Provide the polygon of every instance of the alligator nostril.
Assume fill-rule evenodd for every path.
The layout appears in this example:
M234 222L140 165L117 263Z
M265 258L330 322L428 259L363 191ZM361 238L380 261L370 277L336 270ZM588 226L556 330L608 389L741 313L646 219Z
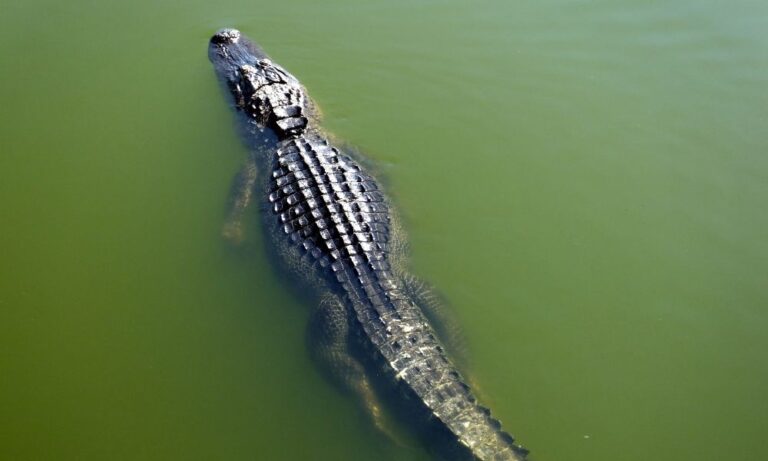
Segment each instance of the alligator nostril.
M229 28L219 30L211 39L211 42L219 44L232 43L236 43L239 39L241 34L238 30Z

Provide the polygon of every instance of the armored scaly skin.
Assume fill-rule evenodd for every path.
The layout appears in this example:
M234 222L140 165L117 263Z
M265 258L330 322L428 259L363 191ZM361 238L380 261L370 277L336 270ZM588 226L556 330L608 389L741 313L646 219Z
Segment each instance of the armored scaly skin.
M408 392L416 395L430 416L450 432L472 457L482 460L523 460L527 451L513 443L513 438L503 431L487 409L479 405L446 354L421 309L402 287L402 279L393 268L393 223L388 201L373 178L352 159L333 147L315 126L305 90L291 74L271 62L259 48L234 29L224 29L211 38L209 55L222 79L232 92L238 111L245 116L247 133L252 144L259 145L263 153L260 162L270 173L263 185L268 194L272 235L277 244L286 246L288 255L300 260L323 281L326 290L340 295L349 309L353 324L377 363L383 364L385 375Z

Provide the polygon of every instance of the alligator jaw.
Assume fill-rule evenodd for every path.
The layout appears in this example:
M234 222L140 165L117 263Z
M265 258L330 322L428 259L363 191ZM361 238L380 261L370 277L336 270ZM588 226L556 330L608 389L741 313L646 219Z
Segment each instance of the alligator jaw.
M218 65L221 59L231 66L238 67L245 64L255 64L256 61L269 58L261 48L246 37L241 34L239 30L230 28L225 28L220 30L211 37L209 47L209 57L216 67L219 73ZM229 68L230 71L235 69Z
M240 68L244 66L258 66L260 62L269 59L262 49L240 33L237 29L226 28L220 30L210 38L208 50L209 59L213 63L216 73L221 81L232 87L240 81Z

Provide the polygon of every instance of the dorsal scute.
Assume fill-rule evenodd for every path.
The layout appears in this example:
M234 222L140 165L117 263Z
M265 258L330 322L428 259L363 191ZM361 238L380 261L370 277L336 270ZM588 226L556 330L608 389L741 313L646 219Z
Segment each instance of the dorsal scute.
M302 134L308 126L308 120L306 113L307 99L303 88L297 80L286 71L266 59L260 61L256 65L246 64L239 68L243 89L245 94L242 103L242 108L256 123L261 128L269 127L274 130L282 139Z

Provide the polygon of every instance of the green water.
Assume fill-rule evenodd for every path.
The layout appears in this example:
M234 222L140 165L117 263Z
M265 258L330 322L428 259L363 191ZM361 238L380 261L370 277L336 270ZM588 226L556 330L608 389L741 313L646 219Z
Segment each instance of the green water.
M337 393L310 365L303 338L309 311L270 269L254 216L243 248L231 248L218 238L230 182L245 153L233 128L233 119L206 56L207 39L219 26L239 27L304 82L322 108L328 129L365 152L377 165L407 224L416 271L439 287L453 305L471 347L472 374L493 411L539 461L768 460L768 334L768 3L762 0L572 1L329 1L55 2L3 0L0 6L0 460L423 460L427 456L417 448L392 447L367 425L351 400Z

